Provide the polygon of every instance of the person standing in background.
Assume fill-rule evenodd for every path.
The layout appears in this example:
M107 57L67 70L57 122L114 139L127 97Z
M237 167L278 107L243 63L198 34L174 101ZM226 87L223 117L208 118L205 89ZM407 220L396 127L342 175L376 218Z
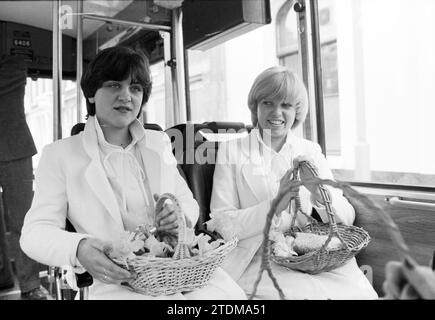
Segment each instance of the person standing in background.
M21 230L25 215L30 207L33 195L32 185L33 179L32 157L37 151L30 131L25 119L24 98L27 73L27 67L23 57L3 55L0 58L0 185L3 190L3 198L4 216L0 223L6 222L8 227L0 226L3 231L6 229L10 231L9 248L9 254L15 259L15 267L22 299L45 300L49 297L49 293L41 285L39 275L40 264L24 254L19 245ZM0 282L0 287L10 286L10 266L6 251L2 248L0 268ZM0 243L5 241L3 232L0 232L1 239Z

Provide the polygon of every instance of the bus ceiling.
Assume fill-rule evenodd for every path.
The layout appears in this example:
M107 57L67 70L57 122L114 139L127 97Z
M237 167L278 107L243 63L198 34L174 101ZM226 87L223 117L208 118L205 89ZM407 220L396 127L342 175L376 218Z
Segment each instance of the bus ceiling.
M82 53L83 66L94 57L98 50L115 45L127 45L143 51L148 57L152 65L164 59L164 42L161 32L171 32L172 11L159 5L159 0L149 1L91 1L83 1ZM182 5L182 26L185 49L194 49L205 50L254 29L271 22L269 0L198 1L192 0L183 0ZM0 54L22 55L28 64L28 75L33 78L52 78L52 11L53 1L0 1ZM78 10L77 1L60 1L60 23L62 27L62 78L76 80L76 69L77 21L75 17Z

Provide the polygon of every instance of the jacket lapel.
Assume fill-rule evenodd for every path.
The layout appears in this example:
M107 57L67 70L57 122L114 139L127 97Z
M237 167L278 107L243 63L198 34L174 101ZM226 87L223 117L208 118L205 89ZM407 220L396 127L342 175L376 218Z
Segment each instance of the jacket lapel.
M154 194L156 193L160 195L162 192L162 186L161 184L163 172L162 171L162 160L159 153L156 151L156 147L153 140L146 134L143 140L138 141L139 149L140 150L146 174L152 193ZM162 180L168 183L173 183L164 179Z
M242 174L246 182L255 198L260 202L267 199L269 193L268 189L266 171L265 173L264 163L260 155L259 150L259 143L257 139L256 132L254 132L258 129L253 129L249 135L244 139L240 139L242 153L243 155L241 168Z
M97 137L95 129L95 125L93 117L90 117L86 124L82 138L83 145L85 150L91 158L91 162L86 169L85 174L85 178L98 199L104 207L105 207L117 224L123 227L122 217L121 216L119 207L114 193L111 187L105 172L102 166L99 153Z
M268 173L265 167L265 163L260 154L258 137L258 129L253 129L249 135L245 138L240 140L243 157L241 168L242 174L253 195L260 202L268 198L269 191L267 177ZM292 158L305 154L305 151L301 142L301 139L294 135L294 133L290 130L287 137L287 143L291 145Z

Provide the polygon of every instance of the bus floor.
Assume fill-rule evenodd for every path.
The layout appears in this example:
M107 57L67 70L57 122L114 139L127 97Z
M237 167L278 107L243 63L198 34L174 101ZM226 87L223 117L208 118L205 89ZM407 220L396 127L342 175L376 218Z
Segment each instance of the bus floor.
M14 273L14 286L10 288L0 289L0 300L24 300L26 299L22 299L20 290L17 278ZM52 299L55 300L55 293L53 284L48 281L47 271L43 270L44 271L40 271L39 276L41 281L41 285L50 292Z

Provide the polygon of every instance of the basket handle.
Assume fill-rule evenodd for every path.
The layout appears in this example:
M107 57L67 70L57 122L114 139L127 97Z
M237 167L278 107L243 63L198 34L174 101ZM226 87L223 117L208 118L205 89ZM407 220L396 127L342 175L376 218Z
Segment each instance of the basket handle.
M169 193L164 193L158 197L156 203L156 207L155 212L160 212L162 209L166 200L171 200L174 207L174 210L177 216L178 230L178 240L173 257L173 259L180 259L187 258L191 256L188 246L192 242L193 231L191 223L185 216L182 210L177 198L173 194Z
M299 180L295 181L279 192L272 202L270 209L266 217L266 223L263 231L262 256L262 260L259 273L254 285L254 289L249 299L253 298L255 294L263 272L267 272L279 294L281 299L285 299L285 296L271 270L269 257L270 255L269 236L272 220L277 211L278 204L287 193L296 191L301 186L318 185L322 184L341 189L343 194L354 207L364 207L377 213L382 219L386 227L387 232L392 240L402 260L406 260L411 266L417 266L417 262L411 257L410 251L403 238L398 227L390 215L366 196L358 192L348 184L327 179L321 179L316 177L303 181Z
M329 190L322 183L315 184L319 187L320 194L324 204L328 219L329 223L329 231L328 238L322 246L320 250L326 250L326 248L332 239L334 235L339 239L346 249L349 249L347 244L342 238L338 231L332 204L331 196ZM306 160L297 162L293 170L292 181L300 181L300 172L302 168L306 168L312 175L313 177L318 178L319 176L317 168L310 162ZM294 199L296 208L295 213L291 222L291 229L295 226L296 216L300 213L309 218L309 219L313 224L317 224L317 221L307 214L302 211L301 203L299 194L298 192Z

